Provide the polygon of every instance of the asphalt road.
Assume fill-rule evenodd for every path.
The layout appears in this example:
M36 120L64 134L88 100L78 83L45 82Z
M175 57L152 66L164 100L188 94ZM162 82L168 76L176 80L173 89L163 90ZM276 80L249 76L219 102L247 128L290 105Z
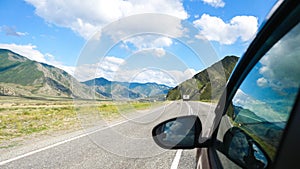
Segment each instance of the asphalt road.
M87 129L83 132L77 132L62 136L53 141L30 143L27 147L20 149L12 150L8 152L1 152L0 157L0 168L80 168L87 168L132 169L142 168L145 169L170 168L174 169L178 168L185 169L195 168L196 164L195 156L197 150L166 150L159 147L155 144L151 136L152 128L158 123L173 117L191 114L198 114L203 124L205 122L207 115L212 106L210 104L197 102L184 102L180 101L170 103L150 110L126 115L121 121L117 121L112 123L100 124L96 127Z

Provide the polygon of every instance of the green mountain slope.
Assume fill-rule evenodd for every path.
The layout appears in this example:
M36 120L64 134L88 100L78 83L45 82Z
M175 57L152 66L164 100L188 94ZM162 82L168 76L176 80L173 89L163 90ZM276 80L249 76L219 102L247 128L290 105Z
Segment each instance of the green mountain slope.
M218 100L218 99L222 93L223 88L233 69L239 58L235 56L226 56L226 57L214 64L208 68L198 73L191 78L185 81L169 91L167 95L167 100L175 100L182 99L183 95L189 95L190 100L200 100L204 101L211 100ZM213 88L213 93L211 92Z
M51 96L56 97L66 97L87 98L91 98L93 95L91 90L85 85L80 83L74 78L66 72L56 67L30 60L20 55L8 50L4 49L0 49L0 95L26 96L29 97L47 97Z

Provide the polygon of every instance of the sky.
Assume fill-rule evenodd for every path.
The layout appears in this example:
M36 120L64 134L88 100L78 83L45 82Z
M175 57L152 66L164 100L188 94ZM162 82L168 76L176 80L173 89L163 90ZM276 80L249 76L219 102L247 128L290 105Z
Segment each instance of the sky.
M299 89L300 68L298 64L300 61L299 55L300 49L298 42L300 41L300 23L278 41L272 47L260 60L249 73L238 90L233 99L233 104L250 110L260 117L266 119L270 122L280 123L283 128L282 123L287 121L293 106L295 103Z
M108 1L98 0L81 1L77 0L0 0L0 48L9 49L30 59L56 66L68 72L80 81L101 77L116 81L153 82L174 86L228 55L242 56L261 26L266 21L266 17L276 2L275 0L245 0L241 1L235 0L188 0L184 1L176 0L112 0Z

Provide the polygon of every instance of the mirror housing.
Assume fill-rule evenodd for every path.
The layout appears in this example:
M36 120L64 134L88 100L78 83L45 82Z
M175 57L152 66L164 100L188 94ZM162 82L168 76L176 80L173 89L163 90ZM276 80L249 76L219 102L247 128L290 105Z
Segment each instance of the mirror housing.
M195 115L190 115L188 116L183 116L170 119L159 124L153 128L152 133L153 138L156 143L157 144L161 147L167 149L192 149L198 146L198 141L200 134L202 130L202 127L200 119Z
M268 168L268 167L270 163L270 158L256 141L244 131L241 129L237 127L231 127L225 134L223 139L223 143L219 144L218 149L231 160L243 168L263 168L261 169Z

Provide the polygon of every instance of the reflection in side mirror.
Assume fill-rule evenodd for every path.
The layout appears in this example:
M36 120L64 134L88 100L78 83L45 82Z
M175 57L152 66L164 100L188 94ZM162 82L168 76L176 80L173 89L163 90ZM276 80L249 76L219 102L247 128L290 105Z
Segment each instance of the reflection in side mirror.
M231 160L240 166L244 168L250 168L263 169L268 167L269 162L269 158L260 146L248 135L242 130L241 129L236 127L233 127L228 130L224 136L223 143L223 150L222 152Z
M190 149L195 148L198 142L198 139L201 132L202 128L200 120L198 116L192 115L188 116L184 116L171 119L164 122L156 126L152 131L152 135L154 140L160 147L168 149Z

